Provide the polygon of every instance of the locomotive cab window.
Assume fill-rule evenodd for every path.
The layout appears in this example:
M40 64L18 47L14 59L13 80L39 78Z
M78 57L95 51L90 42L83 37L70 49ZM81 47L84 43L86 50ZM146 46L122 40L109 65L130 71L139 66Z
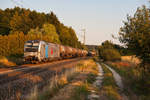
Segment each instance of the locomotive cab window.
M27 52L38 52L39 44L40 43L34 42L29 41L25 43L25 47L24 51Z
M38 48L37 47L34 47L30 48L25 48L25 52L38 52Z

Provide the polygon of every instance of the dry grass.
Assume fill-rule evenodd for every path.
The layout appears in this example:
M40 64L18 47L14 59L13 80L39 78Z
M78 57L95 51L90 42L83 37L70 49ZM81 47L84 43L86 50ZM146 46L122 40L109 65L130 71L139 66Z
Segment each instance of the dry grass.
M123 61L125 61L136 64L140 64L141 60L140 62L140 59L139 59L133 55L134 56L122 56L121 59Z
M79 64L82 64L78 66L79 70L78 68L80 74L76 76L72 82L71 81L70 87L72 87L70 91L72 91L70 97L66 99L63 100L67 100L86 100L88 95L90 94L90 91L95 91L98 89L94 89L96 88L92 86L92 84L95 80L96 77L98 73L98 68L96 64L93 60L87 60L85 61ZM56 100L61 100L63 99L53 99ZM65 96L61 96L61 98L63 97ZM68 89L70 89L69 87Z
M12 57L14 56L4 57L0 56L0 67L12 67L18 65L22 65L23 64L23 60L22 57Z
M109 86L104 86L102 92L100 92L104 95L102 96L107 96L105 97L109 99L107 100L122 100L120 95L116 89L113 88L115 87Z
M49 85L48 86L44 86L46 87L41 91L38 90L36 86L31 93L28 98L30 100L47 100L51 98L55 95L56 95L59 90L59 89L63 88L67 83L68 85L68 83L71 79L77 72L77 69L76 68L72 68L72 69L65 72L61 75L56 75L52 77L49 81Z
M98 73L98 68L96 64L93 60L87 60L83 62L81 62L78 66L78 68L79 72L83 72L92 73L97 75Z
M107 63L117 67L117 68L124 67L132 67L133 63L131 66L131 63L127 62L107 62Z
M122 100L121 94L119 93L119 89L116 84L115 79L114 81L113 75L110 70L105 67L105 65L101 64L104 71L104 77L101 90L100 91L100 98L102 98L102 100Z
M0 60L0 65L3 66L10 66L11 67L12 66L16 66L16 63L13 62L8 60L6 57L1 57Z
M89 59L91 60L84 60L78 63L76 67L75 67L70 70L68 70L61 75L59 76L57 75L50 79L49 84L49 85L45 87L45 88L42 92L38 92L38 91L35 86L35 88L32 93L31 93L29 98L27 99L34 100L50 100L48 99L57 100L75 100L75 98L78 98L78 100L84 100L81 98L85 98L87 96L88 86L87 80L90 80L91 83L95 77L98 73L98 69L96 64L93 60ZM92 72L92 76L91 74Z
M127 93L129 97L132 100L149 100L150 94L150 87L149 89L150 84L149 81L150 83L149 73L145 73L145 71L143 74L143 70L138 67L137 65L133 65L133 64L128 62L128 65L132 67L127 67L117 64L120 62L115 63L117 62L109 62L108 64L119 73L122 77L125 88L126 95ZM121 62L119 63L123 63L125 62Z

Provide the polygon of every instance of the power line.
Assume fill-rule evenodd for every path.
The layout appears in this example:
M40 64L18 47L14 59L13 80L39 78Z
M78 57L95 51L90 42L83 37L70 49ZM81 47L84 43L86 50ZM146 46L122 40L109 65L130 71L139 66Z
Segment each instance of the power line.
M23 7L23 5L22 4L18 2L18 0L17 1L13 0L10 1L15 5L20 6L22 9Z
M25 5L34 10L34 8L29 4L22 0L20 2Z
M19 6L22 8L24 8L24 5L32 9L33 10L35 10L34 7L33 7L28 3L27 3L23 0L10 0L14 5ZM38 9L37 9L37 10L41 11Z

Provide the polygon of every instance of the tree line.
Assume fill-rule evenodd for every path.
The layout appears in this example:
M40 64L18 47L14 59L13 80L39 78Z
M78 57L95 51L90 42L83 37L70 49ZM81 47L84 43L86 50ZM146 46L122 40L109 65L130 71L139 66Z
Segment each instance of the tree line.
M0 9L0 55L3 56L18 55L23 54L23 50L24 42L28 40L39 39L39 40L43 40L48 42L57 43L59 44L71 46L77 48L84 48L84 46L79 42L74 30L72 27L68 27L66 26L58 20L57 16L52 12L45 14L47 13L42 13L23 8L16 7L14 8L8 8L4 10Z
M122 22L125 24L120 28L119 35L119 37L118 38L121 43L125 45L123 46L125 47L117 45L112 43L113 42L107 41L103 42L101 46L99 48L99 53L102 59L107 60L116 60L120 59L120 54L121 56L128 55L136 55L141 61L140 67L146 69L144 70L148 70L150 73L150 8L147 7L143 5L142 7L138 7L137 10L133 16L131 16L127 15L127 21Z

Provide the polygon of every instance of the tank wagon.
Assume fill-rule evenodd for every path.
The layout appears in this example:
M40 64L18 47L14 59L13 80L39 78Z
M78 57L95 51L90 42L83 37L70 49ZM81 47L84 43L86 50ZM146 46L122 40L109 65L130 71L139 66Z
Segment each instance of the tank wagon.
M86 54L89 56L96 56L96 52L92 51L90 51Z
M68 58L78 57L82 57L88 55L88 52L86 50L76 49L78 48L73 48L68 46L60 45L61 44L48 43L44 41L36 40L28 40L30 41L26 41L24 45L24 60L27 61L39 61L37 62L49 61Z

